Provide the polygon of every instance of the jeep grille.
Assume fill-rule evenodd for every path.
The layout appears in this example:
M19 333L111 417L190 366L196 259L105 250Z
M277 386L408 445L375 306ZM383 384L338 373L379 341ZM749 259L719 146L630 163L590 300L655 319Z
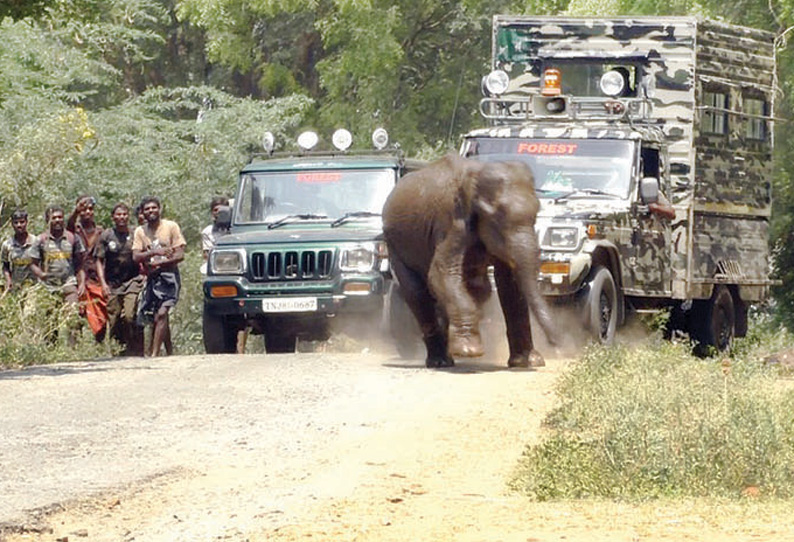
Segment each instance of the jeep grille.
M302 251L255 252L251 256L251 272L254 280L305 280L330 278L332 270L333 256L333 250L308 250Z

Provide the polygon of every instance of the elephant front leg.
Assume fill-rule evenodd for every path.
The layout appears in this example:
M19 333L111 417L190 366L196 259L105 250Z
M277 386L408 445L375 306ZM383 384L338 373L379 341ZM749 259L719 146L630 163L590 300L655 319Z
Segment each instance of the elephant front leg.
M437 249L430 269L429 282L431 290L441 306L448 321L447 341L449 354L454 357L478 357L485 354L479 327L479 310L476 302L466 287L464 277L464 248L454 243L442 244Z
M545 362L541 354L534 347L532 337L528 303L515 279L512 270L504 263L497 260L494 264L495 279L500 303L505 320L509 350L508 367L540 367L545 366Z

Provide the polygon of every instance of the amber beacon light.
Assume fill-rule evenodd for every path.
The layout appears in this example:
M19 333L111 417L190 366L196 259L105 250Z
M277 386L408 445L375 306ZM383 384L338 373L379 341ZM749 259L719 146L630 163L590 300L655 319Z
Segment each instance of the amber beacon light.
M549 68L544 71L542 88L540 93L545 96L557 96L561 94L561 73L559 69L553 68Z

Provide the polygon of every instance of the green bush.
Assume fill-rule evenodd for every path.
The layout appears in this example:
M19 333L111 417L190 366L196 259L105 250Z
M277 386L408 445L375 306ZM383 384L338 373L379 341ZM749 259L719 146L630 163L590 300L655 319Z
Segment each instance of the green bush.
M91 331L84 318L78 314L76 306L63 303L60 295L52 293L41 285L34 285L15 292L4 293L0 299L0 368L9 368L66 361L88 360L110 356L119 351L119 345L113 341L97 344Z
M186 252L185 259L179 266L182 283L179 300L173 312L170 322L175 354L183 355L204 353L202 334L202 318L203 302L202 279L200 268L203 258L201 250L191 245Z
M560 380L557 391L560 403L545 420L551 435L543 443L526 449L513 486L538 500L592 497L636 499L664 496L738 496L749 488L774 497L794 497L794 391L781 384L777 368L748 353L721 360L693 358L688 345L660 341L640 348L616 347L591 347Z

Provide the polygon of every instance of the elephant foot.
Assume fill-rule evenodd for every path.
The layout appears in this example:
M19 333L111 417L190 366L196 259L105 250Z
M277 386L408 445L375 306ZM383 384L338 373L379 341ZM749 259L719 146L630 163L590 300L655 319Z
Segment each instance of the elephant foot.
M545 361L542 355L538 351L533 349L528 355L523 354L509 357L508 366L512 367L530 368L545 367Z
M425 342L427 348L426 367L431 368L435 368L450 367L454 366L454 360L447 351L447 343L444 335L440 333L434 333L426 337Z
M439 356L432 357L428 356L426 360L426 368L437 368L452 367L455 365L453 357L448 356L437 357Z
M449 354L454 357L479 357L484 355L484 348L479 334L470 334L462 336L451 333L449 343Z

